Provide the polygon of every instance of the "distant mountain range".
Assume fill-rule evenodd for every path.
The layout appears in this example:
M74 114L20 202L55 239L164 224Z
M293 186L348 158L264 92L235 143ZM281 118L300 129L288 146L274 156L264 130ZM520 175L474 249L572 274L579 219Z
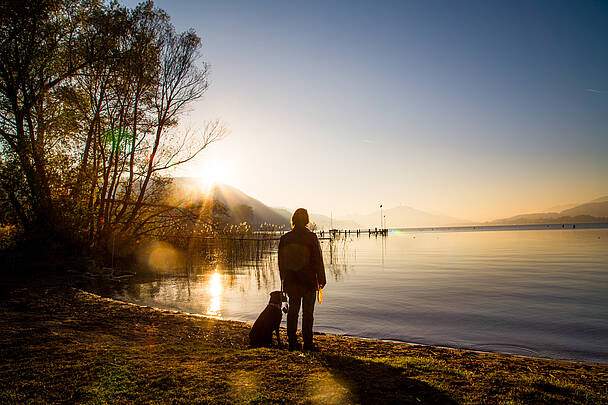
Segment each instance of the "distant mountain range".
M272 208L234 187L224 184L216 184L208 188L199 184L198 180L193 178L180 177L173 179L174 194L179 195L182 199L195 200L212 199L220 202L228 209L231 223L239 223L244 221L256 225L266 223L285 226L289 229L292 210L285 208ZM386 224L390 227L414 227L471 224L469 221L442 215L429 213L406 206L400 206L383 210L382 214L386 217ZM318 229L330 229L333 225L335 229L380 228L380 210L366 215L354 215L349 218L332 218L322 214L310 213L311 223L315 223Z
M207 189L199 184L197 179L180 177L173 180L173 185L178 194L185 198L192 200L201 200L210 198L220 202L227 208L232 223L239 223L245 221L254 225L265 223L284 226L289 229L292 209L270 207L236 188L225 184L217 184ZM598 222L608 222L608 195L583 204L565 206L571 207L558 212L548 212L526 214L485 222L492 225L547 223ZM474 222L463 219L437 214L430 213L405 206L399 206L382 210L382 215L386 220L386 224L389 228L470 225ZM380 227L381 213L379 209L372 213L361 215L352 215L347 218L341 217L333 219L323 214L310 213L311 222L316 224L318 229L328 229L332 226L337 229L360 229Z
M318 229L331 229L332 225L336 229L353 229L360 228L360 225L356 222L349 220L332 218L325 215L313 213L309 213L311 223L315 223ZM293 210L291 210L284 208L274 208L274 210L281 213L290 221L291 215L293 214Z
M265 223L290 227L290 221L293 211L285 208L273 208L250 196L235 187L224 184L216 184L208 188L204 185L200 185L197 179L184 177L173 178L174 193L179 195L183 199L191 201L195 200L212 199L221 202L228 210L231 223L239 223L244 221L256 225ZM319 229L329 229L332 224L331 218L321 214L309 213L311 222L316 224ZM353 229L359 226L355 221L333 219L333 226L340 229ZM244 207L251 207L250 211Z
M397 207L376 211L366 215L353 215L352 220L359 224L363 228L381 228L381 214L387 227L391 228L412 227L439 226L447 226L471 224L471 221L438 214L434 214L415 209L411 207L402 205Z
M497 225L505 225L510 224L517 225L541 223L556 223L589 222L608 222L608 195L589 202L585 203L557 212L551 212L535 213L519 215L507 218L503 218L488 222L488 224Z

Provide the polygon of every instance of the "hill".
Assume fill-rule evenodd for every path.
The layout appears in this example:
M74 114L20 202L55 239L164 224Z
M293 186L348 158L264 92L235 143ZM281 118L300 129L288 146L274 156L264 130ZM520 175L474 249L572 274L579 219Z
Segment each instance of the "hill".
M220 202L227 208L231 223L247 222L253 225L257 225L265 223L289 227L290 214L286 216L283 212L274 209L234 187L224 184L215 184L209 187L204 185L201 185L197 179L184 177L173 178L173 197L174 202L185 201L203 201L209 199Z
M439 214L434 214L415 209L408 206L400 206L383 210L382 213L386 220L386 226L390 228L409 227L441 226L452 225L462 225L471 223L469 221ZM380 221L381 211L378 210L374 212L366 215L358 215L351 218L365 228L373 228L380 227Z
M278 208L270 207L233 186L222 184L215 184L210 187L200 183L198 179L183 177L173 178L172 203L178 203L182 201L201 201L208 199L218 201L226 207L230 216L230 223L246 222L255 225L266 223L283 226L289 229L292 210L285 208ZM309 213L311 222L316 224L319 229L330 229L331 218L321 214ZM340 229L354 229L360 227L355 221L333 219L333 226Z
M246 194L237 188L224 184L218 184L213 186L209 194L210 197L221 202L230 210L233 222L237 223L245 221L257 225L265 223L277 225L283 225L289 228L290 216L286 216L256 199ZM250 213L246 207L252 207Z
M562 215L572 216L581 215L587 215L599 217L608 217L608 200L604 200L598 199L601 201L595 200L588 203L582 204L573 208L567 209L561 212Z
M512 224L514 225L540 223L561 223L584 222L608 222L608 195L583 204L557 212L552 212L536 213L519 215L507 218L503 218L488 222L490 224Z

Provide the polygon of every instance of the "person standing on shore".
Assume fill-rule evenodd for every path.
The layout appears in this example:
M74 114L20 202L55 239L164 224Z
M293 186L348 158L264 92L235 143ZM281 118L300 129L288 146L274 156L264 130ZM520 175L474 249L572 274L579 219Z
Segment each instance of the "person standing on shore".
M289 310L287 316L287 331L290 351L300 347L296 336L299 312L302 305L302 333L304 344L303 350L314 351L318 350L313 343L313 314L317 290L324 287L326 283L326 278L321 249L317 236L307 228L310 221L308 213L305 208L298 208L291 217L292 230L281 237L278 250L280 276L283 287L289 298Z

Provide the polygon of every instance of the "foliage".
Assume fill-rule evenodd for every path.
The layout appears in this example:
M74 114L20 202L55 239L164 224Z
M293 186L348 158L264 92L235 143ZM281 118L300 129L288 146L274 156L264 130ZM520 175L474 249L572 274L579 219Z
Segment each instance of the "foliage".
M0 225L0 250L6 250L14 247L18 231L15 225L8 225L4 226Z
M0 35L0 203L7 211L6 219L22 228L28 237L57 238L89 246L103 246L115 232L130 238L161 235L174 225L196 222L211 225L218 217L194 212L192 207L167 206L162 198L171 190L163 173L192 159L206 147L224 136L225 130L219 122L208 122L202 131L182 130L177 123L192 102L200 98L208 88L208 66L200 60L201 39L192 31L176 32L167 14L148 1L132 9L96 0L26 0L9 2L1 8Z

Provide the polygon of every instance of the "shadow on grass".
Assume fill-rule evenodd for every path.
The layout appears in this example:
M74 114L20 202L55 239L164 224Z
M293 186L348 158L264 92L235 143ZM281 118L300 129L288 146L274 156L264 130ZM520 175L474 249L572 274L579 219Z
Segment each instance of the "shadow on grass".
M316 356L318 361L326 368L331 375L324 384L322 379L316 389L320 397L316 398L323 402L392 403L405 403L422 404L426 403L441 404L455 404L456 402L446 394L424 382L406 376L403 369L376 362L361 360L348 356L321 353ZM335 392L331 392L332 385Z

